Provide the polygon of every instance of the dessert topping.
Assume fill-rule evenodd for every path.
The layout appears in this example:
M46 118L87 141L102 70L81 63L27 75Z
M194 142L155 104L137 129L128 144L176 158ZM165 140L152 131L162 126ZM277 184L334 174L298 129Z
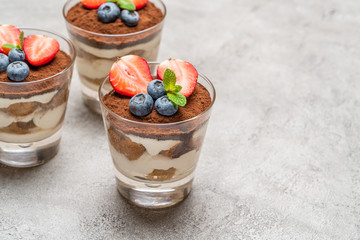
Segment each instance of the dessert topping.
M25 60L25 52L23 51L24 33L23 31L19 31L16 27L9 25L0 25L0 31L3 35L2 39L6 39L6 43L2 44L1 48L7 52L8 56L4 54L0 54L0 71L7 71L7 75L10 80L18 82L26 79L30 72L28 65L24 62ZM19 38L15 40L13 38L17 36ZM19 36L17 33L19 32Z
M168 98L173 104L181 106L185 106L187 101L185 96L184 95L180 93L183 87L179 85L175 85L177 81L176 75L175 74L171 69L167 68L164 73L163 76L163 82L167 95ZM159 69L160 65L159 65L158 70L159 72Z
M163 80L162 84L158 84L160 90L161 85L164 87L164 92L158 91L160 96L160 92L163 93L161 97L157 98L155 104L155 108L157 112L161 115L166 116L171 116L175 114L178 110L178 106L185 106L187 102L186 97L180 93L182 86L176 84L176 76L174 72L170 69L166 69L163 76ZM150 84L147 88L151 90L153 88ZM160 80L154 80L160 82Z
M163 82L160 80L156 79L152 81L151 81L147 87L147 91L150 96L155 100L166 94L166 91Z
M108 23L116 21L116 19L121 18L125 25L131 27L137 26L139 19L139 14L136 10L142 8L147 4L147 0L81 0L82 4L87 8L92 9L98 9L97 13L99 21L104 23Z
M188 62L182 60L174 59L169 59L159 64L157 71L157 78L164 81L165 75L165 71L168 69L172 70L175 76L175 80L178 84L182 86L182 87L178 92L186 97L189 97L193 92L197 83L198 75L198 73L196 69ZM166 85L165 81L164 84L165 88L168 92ZM168 86L172 89L172 85ZM172 100L171 97L170 98L168 94L169 99ZM175 90L178 90L178 86L177 89Z
M3 44L2 47L5 49L9 50L7 54L9 55L12 50L15 49L21 49L21 50L23 49L24 33L25 32L21 31L19 37L19 39L15 42L17 42L16 46L10 43Z
M171 100L170 102L169 98L165 95L156 100L155 103L155 108L157 112L161 115L166 116L173 116L178 110L178 105L174 104Z
M133 5L132 1L128 0L107 0L110 2L117 2L117 3L121 9L126 9L132 11L136 10L136 8L134 4Z
M98 8L103 4L107 2L106 0L81 0L81 2L86 8L91 9L96 9Z
M16 26L10 25L0 25L0 53L5 53L7 56L10 51L10 50L14 48L20 44L19 40L20 36L20 30L15 27Z
M145 59L135 55L128 55L120 58L112 65L109 75L109 80L114 90L120 94L131 97L139 93L146 93L148 84L153 80L151 74L149 66Z
M9 62L8 56L4 55L6 54L0 53L0 72L2 72L6 70L8 65L9 65L10 61Z
M148 94L144 93L140 93L138 94L137 94L130 99L129 106L130 111L133 115L138 116L145 116L152 112L153 106L153 102L154 104L152 97Z
M198 74L195 68L189 63L182 60L171 59L163 62L158 66L157 73L159 79L152 80L150 68L145 59L135 55L128 55L120 58L112 65L109 75L109 81L116 92L123 95L132 97L129 103L130 111L134 116L145 116L152 112L155 99L155 109L160 115L167 116L173 116L178 110L178 106L185 106L187 102L186 96L182 94L182 92L188 96L190 96L194 90L197 82ZM181 82L185 87L175 84Z
M49 63L55 56L59 50L60 47L58 41L55 39L47 36L41 35L32 35L27 37L26 37L24 41L24 50L26 57L27 60L31 65L36 66L40 66Z
M130 0L135 6L136 10L138 10L144 7L145 7L146 3L147 5L148 0Z
M30 72L30 70L28 66L25 62L20 61L16 61L11 63L7 66L7 74L9 79L17 82L22 81L26 79Z
M126 9L125 9L121 11L121 19L124 23L125 25L130 27L134 27L138 24L139 20L139 15L137 11L130 11Z
M129 27L136 27L139 21L139 15L137 11L134 11L141 8L145 6L147 2L147 0L146 1L142 0L141 1L121 0L106 0L109 2L117 3L120 8L122 9L121 12L120 17L122 21L125 25Z
M104 23L108 23L113 22L120 17L120 9L115 3L109 2L107 3L105 3L100 6L97 11L98 17L99 20Z
M25 54L23 50L18 48L16 48L12 49L9 53L8 58L9 56L9 61L11 62L20 61L24 61L25 59Z

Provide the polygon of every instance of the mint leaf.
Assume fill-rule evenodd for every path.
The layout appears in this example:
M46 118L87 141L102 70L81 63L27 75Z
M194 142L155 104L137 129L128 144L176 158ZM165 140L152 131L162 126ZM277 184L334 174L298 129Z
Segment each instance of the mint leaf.
M163 80L164 86L166 91L173 91L173 90L175 87L176 80L176 76L175 74L171 69L167 68L164 73Z
M175 85L172 91L173 92L175 92L176 93L181 91L182 87L182 86L179 85Z
M117 0L117 2L120 8L122 9L126 9L130 11L132 11L136 10L135 5L129 0Z
M24 36L24 32L22 31L21 31L19 39L20 43L20 49L23 49Z
M164 73L163 79L163 83L166 91L167 91L167 96L168 98L173 104L181 106L185 106L187 102L187 100L185 96L179 93L181 91L182 87L183 86L177 85L175 85L176 81L176 77L175 73L171 69L167 68Z
M2 48L6 48L11 49L17 48L13 45L11 44L6 44L2 45Z
M187 101L185 96L179 93L173 93L169 92L171 93L167 93L167 96L170 101L175 104L183 107L184 106L186 105Z
M117 0L107 0L105 1L110 2L117 3Z

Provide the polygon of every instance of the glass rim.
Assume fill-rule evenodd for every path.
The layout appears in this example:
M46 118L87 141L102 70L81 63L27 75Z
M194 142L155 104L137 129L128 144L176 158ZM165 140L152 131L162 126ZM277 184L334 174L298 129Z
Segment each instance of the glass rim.
M215 102L216 98L216 93L215 88L211 81L204 75L198 72L199 76L200 77L204 79L209 85L211 89L210 88L210 92L207 88L211 95L211 91L213 94L213 98L210 105L209 105L207 109L202 112L198 115L192 118L177 122L167 123L154 123L140 122L128 119L121 116L115 113L106 106L103 102L101 95L101 91L106 81L108 81L109 77L108 75L102 82L98 90L99 101L102 107L103 107L110 113L115 117L124 121L128 122L132 124L137 124L145 126L154 126L161 127L179 125L186 123L191 122L202 117L204 115L210 111ZM157 65L155 64L160 64L160 62L148 62L149 66L151 64Z
M121 34L106 34L94 32L87 30L81 28L72 24L72 23L68 21L66 17L65 8L72 0L67 0L64 5L62 11L63 17L67 23L76 29L84 32L90 34L97 36L104 37L124 37L137 35L142 33L150 31L154 29L164 22L165 17L166 19L167 10L165 5L162 0L154 0L160 2L164 9L164 15L162 20L158 23L157 24L143 30L137 31L137 32ZM80 3L80 0L76 0L79 1Z
M59 72L55 74L48 77L33 81L27 82L0 82L0 85L3 84L7 85L16 86L32 84L38 83L53 78L62 74L69 70L74 64L76 57L76 50L73 44L69 39L62 35L49 30L43 29L32 28L24 27L20 27L19 30L26 32L26 30L30 30L39 32L40 33L49 33L58 37L62 39L69 45L73 52L73 56L72 57L70 53L71 61L66 67L66 68Z

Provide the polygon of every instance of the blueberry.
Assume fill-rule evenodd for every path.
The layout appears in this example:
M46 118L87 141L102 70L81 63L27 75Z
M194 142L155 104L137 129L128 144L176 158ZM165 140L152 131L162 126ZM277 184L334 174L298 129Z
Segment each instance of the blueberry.
M28 66L25 62L17 61L9 64L7 68L7 74L9 79L13 81L22 81L26 79L26 78L29 74L30 70Z
M98 14L98 18L101 22L106 23L114 22L116 19L120 17L120 8L114 3L110 2L102 4L100 7L99 7L97 12Z
M137 11L130 11L125 9L121 11L121 19L125 24L126 25L130 27L133 27L137 25L139 20L139 15Z
M8 65L9 65L9 61L8 56L7 56L4 54L0 53L0 72L1 72L5 71Z
M166 116L171 116L175 114L178 110L178 106L174 104L170 101L166 95L159 98L155 101L155 108L157 112L161 115Z
M162 96L166 94L166 92L162 81L157 79L155 79L148 84L147 89L149 95L155 100Z
M152 97L148 94L144 93L140 93L138 94L137 94L131 98L129 103L130 111L133 115L138 116L145 116L152 112L154 102L153 101Z
M11 62L20 61L24 61L25 59L25 52L21 49L14 48L16 49L12 49L9 53L8 58L9 56L9 61Z

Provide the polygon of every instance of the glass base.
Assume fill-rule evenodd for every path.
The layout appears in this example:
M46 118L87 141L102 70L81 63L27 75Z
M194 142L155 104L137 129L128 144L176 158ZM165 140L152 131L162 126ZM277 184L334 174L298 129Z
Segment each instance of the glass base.
M43 140L31 143L9 143L0 141L0 163L12 167L24 168L37 166L46 163L56 155L59 149L59 145L61 137L61 129L56 132L56 133L49 137Z
M87 108L96 113L100 115L102 114L97 91L94 91L94 90L83 85L82 88L82 96L83 102L87 107Z
M159 183L155 182L151 183L136 181L127 177L119 172L116 172L116 176L117 188L121 195L135 205L140 207L157 209L155 208L164 208L172 206L182 201L189 195L194 177L194 173L193 173L182 179L174 182L163 183Z

